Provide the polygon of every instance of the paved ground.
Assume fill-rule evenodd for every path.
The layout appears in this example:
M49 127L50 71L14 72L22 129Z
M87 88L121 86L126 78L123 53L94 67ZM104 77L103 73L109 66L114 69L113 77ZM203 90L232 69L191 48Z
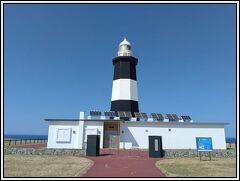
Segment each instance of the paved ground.
M141 151L119 150L121 151L113 150L101 150L101 156L97 157L86 157L89 159L93 160L94 164L90 169L83 177L165 177L165 175L155 166L155 162L161 159L157 158L149 158L148 156L148 152L146 151Z

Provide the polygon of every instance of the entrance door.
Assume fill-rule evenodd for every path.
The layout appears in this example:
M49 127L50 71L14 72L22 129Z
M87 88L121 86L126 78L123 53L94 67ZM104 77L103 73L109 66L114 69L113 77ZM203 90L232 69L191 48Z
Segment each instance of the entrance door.
M149 157L163 157L162 144L162 136L149 136Z
M104 148L118 148L119 146L119 123L107 122L108 123L104 123Z

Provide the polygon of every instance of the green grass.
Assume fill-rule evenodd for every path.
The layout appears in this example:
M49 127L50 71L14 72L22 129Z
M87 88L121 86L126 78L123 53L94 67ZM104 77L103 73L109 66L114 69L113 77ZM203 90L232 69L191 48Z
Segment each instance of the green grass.
M162 160L156 162L156 166L167 176L172 177L236 177L236 158L214 158L210 161L205 158L204 161L200 161L200 159L198 158L171 158Z
M231 143L226 143L227 150L228 149L236 149L236 144L233 143L229 144Z
M80 177L93 165L92 161L85 158L73 156L65 156L45 155L4 155L4 177Z

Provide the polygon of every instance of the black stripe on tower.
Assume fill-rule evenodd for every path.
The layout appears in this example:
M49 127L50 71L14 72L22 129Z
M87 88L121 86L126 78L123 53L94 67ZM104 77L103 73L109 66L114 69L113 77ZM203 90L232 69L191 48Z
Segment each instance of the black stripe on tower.
M115 100L117 101L112 101L111 104L111 111L127 111L131 112L131 113L134 118L134 112L139 112L138 101L128 100Z
M136 66L139 60L133 57L127 56L121 56L113 59L114 71L114 76L113 80L122 79L128 79L137 80L136 73Z

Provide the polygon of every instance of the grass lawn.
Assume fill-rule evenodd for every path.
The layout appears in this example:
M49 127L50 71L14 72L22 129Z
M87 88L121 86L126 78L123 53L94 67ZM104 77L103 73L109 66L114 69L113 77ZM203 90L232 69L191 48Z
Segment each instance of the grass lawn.
M204 161L200 161L198 157L194 158L171 158L163 160L158 161L157 160L156 165L166 176L173 177L236 177L236 158L214 158L210 161L207 160L207 158L204 158Z
M85 158L74 156L66 156L44 155L4 155L4 177L80 177L91 167L93 163L92 161Z

